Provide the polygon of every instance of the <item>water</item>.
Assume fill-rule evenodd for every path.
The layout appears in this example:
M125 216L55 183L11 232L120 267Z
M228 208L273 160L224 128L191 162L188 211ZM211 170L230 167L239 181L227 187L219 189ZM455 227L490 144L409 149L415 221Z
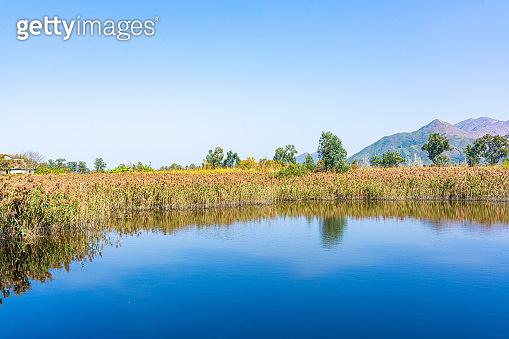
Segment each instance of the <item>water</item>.
M1 285L5 295L0 306L1 338L12 338L211 337L226 338L293 337L488 338L509 338L509 205L395 204L351 204L329 204L297 205L161 215L141 215L108 223L101 232L58 235L29 244L13 243L4 244L0 258Z

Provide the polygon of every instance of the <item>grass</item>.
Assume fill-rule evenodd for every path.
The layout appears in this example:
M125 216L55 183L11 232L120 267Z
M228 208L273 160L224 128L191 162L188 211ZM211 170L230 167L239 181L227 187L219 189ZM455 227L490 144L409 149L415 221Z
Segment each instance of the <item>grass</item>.
M64 227L103 220L115 214L136 211L165 211L270 204L277 204L290 201L352 200L430 200L453 201L509 201L509 169L500 167L406 167L385 169L373 168L360 168L344 173L314 173L300 176L278 177L272 172L265 172L245 170L204 170L138 173L100 174L79 175L75 174L20 176L0 176L0 233L2 237L32 237L49 233Z

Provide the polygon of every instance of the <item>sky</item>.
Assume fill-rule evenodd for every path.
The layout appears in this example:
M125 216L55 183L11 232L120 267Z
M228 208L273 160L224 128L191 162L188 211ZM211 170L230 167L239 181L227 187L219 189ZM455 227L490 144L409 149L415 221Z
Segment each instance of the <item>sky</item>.
M203 0L118 2L114 1L27 1L0 2L0 154L35 150L46 157L89 162L100 156L112 167L120 163L150 162L154 167L175 163L201 163L208 149L218 146L238 152L240 156L272 157L276 147L293 143L300 153L315 151L322 131L331 131L339 135L350 156L385 135L415 130L436 118L453 123L472 117L487 116L503 120L509 120L509 1L403 1ZM16 39L16 22L20 19L42 19L43 15L58 16L62 19L86 18L95 19L159 19L154 37L138 37L122 42L110 37L72 37L68 42L56 37L37 36L21 42Z

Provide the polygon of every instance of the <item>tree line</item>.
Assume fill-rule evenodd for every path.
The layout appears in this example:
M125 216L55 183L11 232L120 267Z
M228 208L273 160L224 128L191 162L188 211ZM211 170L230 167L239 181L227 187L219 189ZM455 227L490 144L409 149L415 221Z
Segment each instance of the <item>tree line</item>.
M272 159L263 158L258 160L252 157L242 160L238 154L231 149L225 153L222 147L216 147L208 151L201 165L192 164L185 166L174 163L168 166L164 166L158 169L164 171L194 169L207 169L232 168L247 169L264 168L278 171L277 176L283 176L300 175L314 171L330 171L343 172L360 164L356 161L350 164L347 160L347 153L340 138L331 132L323 132L319 138L317 151L318 159L316 163L309 153L302 164L296 162L298 152L294 144L290 144L276 148ZM102 158L96 158L91 170L85 161L68 161L64 158L52 159L42 163L42 156L34 152L23 154L28 163L37 165L36 173L40 174L55 173L77 173L84 174L93 172L97 173L148 172L156 171L150 164L139 163L126 165L121 164L111 170L107 170L107 165ZM464 150L467 164L473 166L484 164L491 165L496 165L502 160L509 165L509 141L508 137L487 134L467 146ZM444 135L437 133L431 133L421 149L426 152L433 166L445 166L449 164L449 159L445 153L453 149L448 138ZM397 152L391 150L379 155L373 156L370 160L371 167L396 167L408 161Z
M465 155L467 164L473 166L484 164L491 165L496 165L502 162L509 164L509 138L505 136L487 134L477 139L471 144L467 145L463 151ZM434 166L447 166L449 163L449 159L444 153L453 149L448 138L444 135L437 133L433 133L429 135L426 143L420 148L428 153L428 157ZM380 156L376 155L370 159L371 166L378 167L396 167L407 161L398 152L389 151Z

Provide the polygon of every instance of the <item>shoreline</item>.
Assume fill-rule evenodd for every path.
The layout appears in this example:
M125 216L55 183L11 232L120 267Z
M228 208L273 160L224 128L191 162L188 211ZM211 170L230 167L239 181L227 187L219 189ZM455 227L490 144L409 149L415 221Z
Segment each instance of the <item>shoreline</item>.
M457 167L404 167L388 169L372 168L353 169L345 173L317 173L280 179L275 177L273 172L266 172L243 170L200 170L115 174L77 174L14 176L0 176L0 233L28 237L43 233L48 229L54 229L68 225L88 223L107 218L115 214L149 211L169 211L200 210L212 208L241 207L264 205L277 205L282 203L351 201L410 202L476 202L509 203L509 169L500 167Z

